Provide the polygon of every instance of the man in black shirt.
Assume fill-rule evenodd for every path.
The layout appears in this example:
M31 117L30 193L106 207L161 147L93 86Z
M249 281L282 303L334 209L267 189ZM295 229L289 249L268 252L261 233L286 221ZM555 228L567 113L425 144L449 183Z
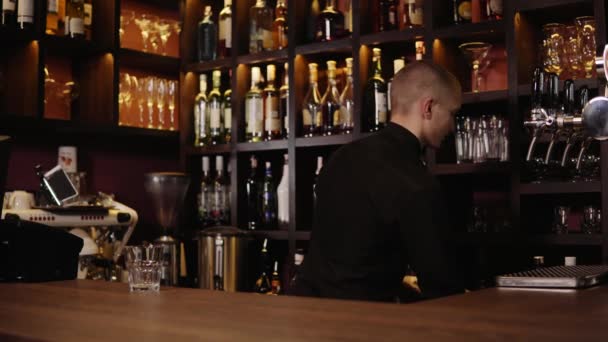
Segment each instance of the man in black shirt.
M309 252L304 261L295 294L336 298L386 301L397 300L407 293L402 281L409 265L416 273L422 298L432 298L464 291L462 283L446 251L444 240L448 224L447 211L442 200L438 183L427 169L423 161L422 146L438 148L445 136L453 130L454 117L461 104L461 86L454 76L434 63L416 62L407 66L394 76L391 95L392 113L391 122L380 132L345 146L335 152L320 173L316 187L317 201Z

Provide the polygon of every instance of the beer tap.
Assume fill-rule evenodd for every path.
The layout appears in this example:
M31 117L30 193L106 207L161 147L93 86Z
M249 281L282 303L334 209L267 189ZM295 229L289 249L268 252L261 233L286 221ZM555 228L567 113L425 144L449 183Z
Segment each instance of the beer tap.
M562 117L566 114L570 114L574 104L574 84L572 80L565 81L565 93L563 111L559 99L559 80L558 75L554 73L550 73L548 79L548 115L555 118ZM548 166L555 144L558 140L564 131L561 127L556 129L550 129L551 138L545 155L544 164ZM570 100L568 96L572 97L571 101L567 106L566 104ZM566 106L571 107L566 110Z
M543 95L545 92L545 74L538 66L534 71L533 75L532 90L532 108L530 114L530 120L524 121L524 126L532 130L532 139L529 146L526 157L526 162L531 161L538 138L541 136L544 129L547 125L547 123L552 124L553 120L548 114L546 108L543 107Z
M572 127L571 132L567 139L566 144L563 155L562 154L561 166L565 167L568 160L572 148L579 140L583 138L583 133L581 127ZM583 109L589 100L589 90L587 86L583 86L579 89L577 98L578 98L577 108L575 108L575 112L572 116L580 116Z

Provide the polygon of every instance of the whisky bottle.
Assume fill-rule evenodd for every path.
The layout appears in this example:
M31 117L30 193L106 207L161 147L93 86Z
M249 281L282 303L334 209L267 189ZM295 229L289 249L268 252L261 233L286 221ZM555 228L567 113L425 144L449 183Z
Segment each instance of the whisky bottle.
M263 98L262 93L258 86L261 76L261 72L259 67L252 67L251 76L251 89L246 93L245 104L246 137L246 142L258 142L263 140L263 133L264 123L263 117L264 113Z
M257 172L258 163L256 157L252 155L250 163L250 173L245 182L245 192L247 204L247 228L250 230L255 230L259 228L260 223L259 216L261 209L260 201L261 191L260 193L261 185Z
M265 175L264 180L262 186L262 214L261 221L262 225L265 230L273 230L277 228L277 204L276 187L274 183L270 162L266 162Z
M266 0L257 0L255 5L250 10L250 37L249 52L254 53L271 50L273 49L272 29L273 21L273 17L272 10L266 6Z
M279 109L281 120L283 123L283 131L282 138L287 139L289 135L289 119L290 115L289 92L288 62L286 62L284 65L284 72L283 83L280 88L279 93L280 100L279 105Z
M272 275L271 280L271 294L276 295L280 294L281 292L281 283L278 271L278 261L275 261Z
M455 24L471 23L472 18L472 5L470 0L453 0L453 19Z
M7 28L11 28L15 27L16 23L16 0L2 0L2 11L0 21L0 27Z
M17 28L23 30L33 30L34 26L35 4L34 0L18 0L16 8L17 13L16 20L17 24ZM3 0L3 8L5 7L4 4L5 1ZM11 6L6 6L9 8Z
M211 179L209 173L209 157L205 156L206 157L202 157L202 176L200 188L200 191L198 195L198 218L201 228L208 227L211 223L211 205L210 196L212 189L212 184Z
M266 294L271 291L272 287L271 286L270 280L268 277L269 266L268 263L269 258L267 248L268 239L264 239L260 256L260 275L257 279L254 286L254 292L262 294Z
M326 91L321 100L322 114L315 123L318 130L319 134L326 135L339 134L341 130L340 108L340 104L339 100L340 96L337 86L336 79L336 62L331 60L326 62L327 64L327 73L328 83Z
M503 0L485 0L486 2L486 11L488 20L501 20L503 17Z
M340 97L340 111L341 131L348 134L352 132L354 128L354 96L353 73L353 58L348 57L350 58L346 58L346 84Z
M288 42L288 38L287 13L287 8L285 4L284 0L278 0L276 4L275 13L275 19L273 23L273 45L275 49L283 49L287 48Z
M423 27L423 0L406 0L403 6L403 11L402 19L400 24L400 28L402 29L418 27Z
M226 189L227 181L224 172L223 157L222 155L216 156L216 176L214 181L213 196L211 203L212 207L211 213L214 224L219 225L227 224L229 219L227 215L228 211L229 213Z
M344 15L335 6L335 0L327 0L325 9L318 16L316 21L315 40L319 42L336 40L344 36Z
M279 227L281 229L287 230L289 223L289 178L288 155L284 153L284 158L283 173L281 179L277 188L277 211L278 215L277 216Z
M84 24L84 0L67 0L66 7L65 30L65 35L73 38L82 39L85 37Z
M224 8L220 11L219 16L219 49L218 53L220 57L225 58L231 56L232 36L232 0L224 0Z
M210 145L217 145L223 143L223 138L224 134L221 119L221 108L222 102L220 90L221 76L221 71L215 70L212 74L212 89L208 97L208 102L210 126Z
M316 133L313 119L322 114L321 103L321 97L318 88L318 72L316 63L309 63L309 88L303 102L302 117L303 115L303 133L304 137L313 137Z
M378 23L378 31L381 32L386 31L393 30L397 28L397 6L394 0L379 0L379 11L380 13Z
M210 142L209 138L210 133L209 128L208 102L206 93L207 89L207 76L204 74L199 74L199 92L195 98L194 117L195 146L208 146Z
M217 52L217 29L216 25L211 18L212 15L211 6L205 6L204 15L203 19L199 22L197 34L198 50L198 62L215 60Z
M232 131L231 127L232 123L232 92L230 84L227 89L224 93L222 103L222 121L224 124L224 143L230 143L232 138ZM229 79L233 78L232 77L232 69L229 69Z
M59 17L58 0L49 0L47 4L47 8L46 27L45 33L51 35L57 35L59 28ZM11 5L12 1L3 1ZM3 4L3 7L7 4Z
M387 84L387 107L389 118L392 110L391 103L391 91L392 87L393 77L391 77ZM396 75L405 65L405 60L402 58L398 58L393 61L394 73L393 75Z
M319 0L312 0L307 18L306 29L306 37L307 42L311 42L316 40L316 25L317 19L321 12Z
M276 66L271 64L267 66L267 84L263 91L264 105L264 136L266 141L280 139L282 138L281 127L281 117L279 113L279 93L274 84L276 75Z
M92 0L85 0L84 5L84 25L85 37L88 41L92 39L92 31L93 11L93 7Z
M382 77L381 56L381 49L377 48L373 48L373 71L372 76L367 82L365 87L363 112L367 117L368 128L370 132L381 130L386 125L387 119L387 85Z

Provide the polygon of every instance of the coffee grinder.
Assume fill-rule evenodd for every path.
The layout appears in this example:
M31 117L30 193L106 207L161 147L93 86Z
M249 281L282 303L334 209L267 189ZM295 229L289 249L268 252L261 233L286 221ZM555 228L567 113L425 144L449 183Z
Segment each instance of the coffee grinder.
M176 228L179 209L183 203L190 181L189 175L182 173L170 172L147 173L145 176L144 185L147 192L151 197L154 203L158 222L161 226L162 230L162 236L155 240L155 243L163 246L163 262L161 274L161 284L167 286L173 286L178 284L180 257L178 250L178 241L170 235L170 231Z

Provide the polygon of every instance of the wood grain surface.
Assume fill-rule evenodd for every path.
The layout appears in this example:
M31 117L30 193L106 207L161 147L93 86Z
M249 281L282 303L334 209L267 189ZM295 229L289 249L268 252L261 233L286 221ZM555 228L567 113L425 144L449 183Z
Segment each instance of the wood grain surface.
M129 293L127 285L94 281L67 281L35 284L0 284L0 340L107 341L169 341L192 340L219 341L361 341L461 340L466 341L491 340L549 340L594 341L605 340L608 333L608 287L599 287L578 291L550 290L488 289L446 298L411 304L389 304L278 296L269 296L246 293L229 293L180 288L162 288L159 294Z

